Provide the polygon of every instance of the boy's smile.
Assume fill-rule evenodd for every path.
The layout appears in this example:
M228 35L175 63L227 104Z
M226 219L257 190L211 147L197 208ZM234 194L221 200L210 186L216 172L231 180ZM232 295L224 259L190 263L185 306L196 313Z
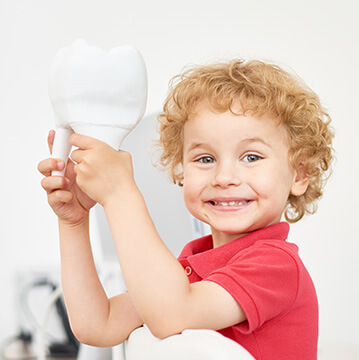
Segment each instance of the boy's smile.
M184 155L183 160L184 180L183 187L185 204L192 215L211 226L215 247L260 228L279 222L286 205L289 194L300 195L304 193L308 183L298 178L289 161L287 140L285 128L268 117L259 118L250 115L242 116L235 115L229 111L222 113L214 113L202 102L197 108L196 115L190 118L184 125Z

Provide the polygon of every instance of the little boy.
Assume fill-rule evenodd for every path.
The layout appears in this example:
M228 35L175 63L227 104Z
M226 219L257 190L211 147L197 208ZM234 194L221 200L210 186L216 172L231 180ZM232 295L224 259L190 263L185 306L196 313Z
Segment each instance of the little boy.
M182 186L185 205L192 215L211 226L212 235L188 243L177 260L161 240L151 219L142 196L135 183L130 155L123 151L117 152L106 144L92 138L74 134L70 142L79 149L73 151L64 177L50 176L52 170L62 170L65 164L55 159L46 159L39 164L39 171L46 176L41 183L48 195L48 200L59 219L59 225L63 291L72 329L81 342L97 346L112 346L123 342L134 329L145 323L155 336L163 338L190 328L214 329L242 345L257 359L316 359L318 331L318 308L315 290L310 277L299 257L297 246L286 241L290 225L281 221L283 213L288 222L296 222L306 213L315 212L315 202L322 194L322 189L332 158L330 118L321 105L317 96L298 79L276 66L257 61L233 61L192 68L175 78L160 118L160 144L163 150L160 162L168 168L174 182ZM89 237L89 210L97 202L103 206L112 232L128 292L108 299L98 278L92 256ZM48 141L51 149L55 132L50 132Z

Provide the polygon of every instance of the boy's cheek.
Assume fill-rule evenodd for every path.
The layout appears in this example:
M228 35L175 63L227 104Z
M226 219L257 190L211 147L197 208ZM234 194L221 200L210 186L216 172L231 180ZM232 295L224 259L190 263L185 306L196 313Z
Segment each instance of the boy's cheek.
M192 194L198 193L201 188L205 187L205 183L204 179L200 175L195 172L186 172L185 174L184 172L183 187L183 193L187 195L185 196L189 196Z
M189 205L194 202L195 199L199 200L198 199L199 194L198 193L196 190L196 184L195 184L191 181L187 180L189 181L184 180L183 187L183 198L186 206Z

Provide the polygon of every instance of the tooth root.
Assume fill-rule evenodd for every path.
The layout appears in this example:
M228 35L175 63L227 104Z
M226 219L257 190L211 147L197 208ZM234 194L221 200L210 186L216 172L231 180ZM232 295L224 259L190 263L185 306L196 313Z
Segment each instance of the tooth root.
M66 165L67 159L68 157L72 147L69 140L72 133L73 133L72 129L68 127L69 128L60 128L56 130L56 131L52 152L52 157L58 159L62 159L65 163ZM65 168L61 171L53 171L52 174L54 176L63 176L65 172Z

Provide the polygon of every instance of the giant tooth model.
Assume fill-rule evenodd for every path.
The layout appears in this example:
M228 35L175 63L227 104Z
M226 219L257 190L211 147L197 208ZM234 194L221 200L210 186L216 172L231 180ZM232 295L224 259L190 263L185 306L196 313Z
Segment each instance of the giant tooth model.
M147 77L145 64L141 55L135 47L129 45L114 48L107 52L80 39L75 41L71 45L60 50L56 55L51 65L49 80L49 93L55 117L56 131L52 156L66 161L72 148L69 141L70 135L74 132L96 138L107 143L117 150L119 149L123 140L142 118L145 112L147 97ZM53 172L53 175L63 175L65 170Z

